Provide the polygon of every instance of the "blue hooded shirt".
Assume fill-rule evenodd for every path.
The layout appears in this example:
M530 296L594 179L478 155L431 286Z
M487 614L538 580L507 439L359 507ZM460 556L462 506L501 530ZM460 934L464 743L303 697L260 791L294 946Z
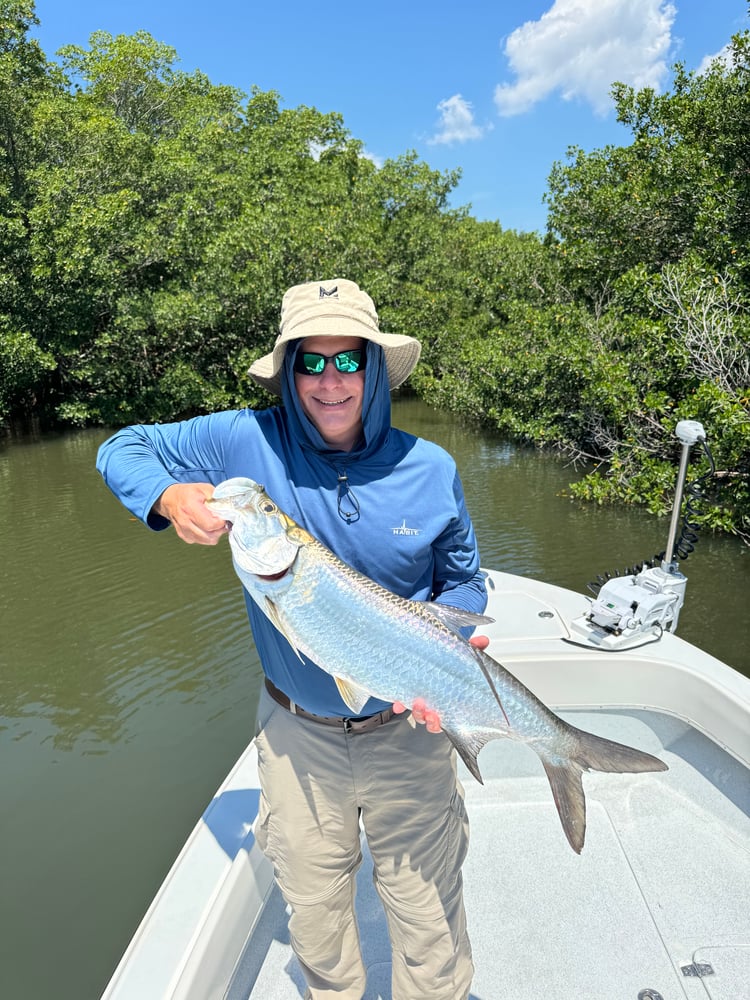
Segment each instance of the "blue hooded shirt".
M294 343L287 348L282 376L282 405L262 411L227 411L164 425L136 425L120 430L100 447L96 465L111 490L130 512L156 531L170 524L151 510L164 490L175 483L208 482L215 485L227 478L242 476L261 482L277 505L346 562L395 594L417 600L435 600L481 614L487 602L472 523L466 510L461 483L453 460L441 447L391 426L390 390L382 348L368 340L362 415L363 437L351 452L331 451L303 410L294 387L293 363ZM265 674L300 707L322 716L350 716L331 676L304 657L302 664L295 650L243 590L253 636ZM383 710L387 704L371 698L360 713L365 716Z

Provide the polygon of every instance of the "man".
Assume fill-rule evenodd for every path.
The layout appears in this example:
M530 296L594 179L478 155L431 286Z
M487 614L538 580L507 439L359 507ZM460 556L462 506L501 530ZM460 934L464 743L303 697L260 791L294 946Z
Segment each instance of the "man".
M283 297L280 330L273 352L254 363L249 372L256 381L281 397L284 405L259 412L244 410L213 414L174 424L124 428L101 447L97 464L110 488L129 510L155 530L171 525L187 543L215 544L228 529L204 504L220 480L245 475L263 483L275 502L345 561L393 592L415 600L435 600L480 613L487 602L473 530L454 463L442 448L391 427L390 391L406 379L417 363L421 345L412 337L382 333L373 301L353 282L343 279L294 285ZM360 821L374 862L374 879L387 916L393 954L393 1000L461 1000L468 995L473 970L463 904L461 872L469 833L452 745L440 731L440 718L422 703L406 710L371 698L353 721L332 677L309 661L303 662L246 593L248 616L266 677L259 704L256 737L262 793L256 834L290 910L289 933L312 999L362 1000L366 982L354 912L354 877L360 862Z

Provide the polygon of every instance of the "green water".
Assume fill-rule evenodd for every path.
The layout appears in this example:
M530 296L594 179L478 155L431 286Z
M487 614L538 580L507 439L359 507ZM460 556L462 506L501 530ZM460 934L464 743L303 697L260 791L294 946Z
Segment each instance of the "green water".
M169 532L154 534L135 522L107 491L92 467L102 430L0 444L0 908L0 996L5 1000L95 1000L100 994L131 935L193 824L251 735L260 674L226 544L214 549L184 545ZM597 573L631 564L664 548L669 524L638 512L582 507L558 495L576 474L550 457L519 450L490 435L477 433L411 399L394 405L394 423L443 444L457 459L476 526L484 565L545 579L581 591ZM679 634L750 675L750 650L747 605L750 551L732 540L704 538L683 568L689 580Z

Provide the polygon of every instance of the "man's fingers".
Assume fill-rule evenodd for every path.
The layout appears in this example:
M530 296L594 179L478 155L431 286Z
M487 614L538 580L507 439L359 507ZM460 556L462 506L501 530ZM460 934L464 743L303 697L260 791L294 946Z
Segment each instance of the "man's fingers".
M441 722L439 713L428 709L424 714L425 723L427 731L433 733L441 732Z
M411 713L416 723L424 724L429 732L437 733L442 730L440 713L427 707L423 698L416 698L412 706ZM392 706L394 713L401 714L407 710L407 706L399 701L395 701Z
M213 486L208 483L198 483L182 484L176 483L166 488L154 507L155 512L170 520L178 536L188 544L216 545L229 530L228 524L207 507L205 501L213 495Z
M179 537L188 544L216 545L228 531L227 527L223 526L214 530L206 530L193 525L182 528L175 524L175 528Z
M413 702L412 709L412 714L416 722L424 725L425 719L425 714L426 706L424 699L418 698Z

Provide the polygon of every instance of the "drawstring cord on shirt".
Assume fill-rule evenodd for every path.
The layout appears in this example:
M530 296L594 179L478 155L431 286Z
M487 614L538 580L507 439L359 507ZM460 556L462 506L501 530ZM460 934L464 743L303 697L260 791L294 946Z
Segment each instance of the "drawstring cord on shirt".
M349 486L346 471L337 473L337 505L339 516L347 523L353 523L360 519L360 506L356 496Z

